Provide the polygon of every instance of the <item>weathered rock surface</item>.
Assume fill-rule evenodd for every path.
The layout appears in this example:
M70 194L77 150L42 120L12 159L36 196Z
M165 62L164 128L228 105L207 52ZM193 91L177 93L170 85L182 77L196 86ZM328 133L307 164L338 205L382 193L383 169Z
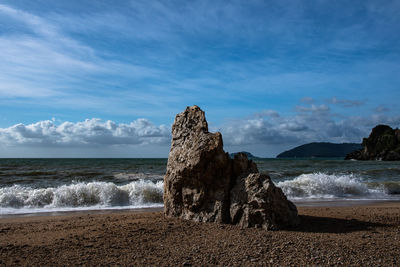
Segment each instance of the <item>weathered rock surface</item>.
M391 161L400 160L400 129L393 129L389 126L385 125L378 125L372 129L371 133L368 138L364 138L362 144L363 148L352 152L346 156L346 159L369 160L378 160Z
M232 160L224 151L221 133L209 133L207 123L204 112L197 106L192 106L176 116L172 129L172 141L164 183L164 214L169 217L175 217L202 222L214 222L239 224L243 227L263 227L267 229L279 229L297 225L298 221L297 210L294 204L287 200L281 189L276 187L268 176L259 173L256 164L247 158L245 154L238 153Z
M297 208L292 202L288 201L280 188L275 186L268 175L257 173L250 173L247 177L238 179L237 183L231 191L231 203L230 207L231 223L238 224L242 227L262 227L267 230L279 229L286 226L296 225L297 221Z

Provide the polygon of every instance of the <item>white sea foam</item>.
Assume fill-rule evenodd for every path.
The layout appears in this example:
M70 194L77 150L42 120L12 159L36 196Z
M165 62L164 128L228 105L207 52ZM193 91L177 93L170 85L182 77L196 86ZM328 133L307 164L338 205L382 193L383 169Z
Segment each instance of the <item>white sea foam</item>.
M18 185L0 188L0 214L13 214L62 211L111 209L162 207L163 197L163 180L153 181L141 179L132 181L127 184L119 186L111 182L76 182L58 187L40 188L34 188ZM291 180L278 182L277 186L281 187L288 198L295 200L332 199L374 199L378 200L399 198L398 182L384 183L367 183L355 175L349 174L337 174L311 173L309 174L302 174Z
M163 179L163 175L156 174L150 173L137 172L133 173L117 173L113 175L115 179L123 181L127 181L144 180L158 181Z
M113 183L107 182L99 182L75 183L52 188L42 188L36 189L19 185L15 185L10 187L0 188L0 213L19 213L10 211L17 209L34 211L40 210L62 210L65 208L80 208L91 207L102 208L125 207L133 208L136 207L143 208L141 207L159 206L162 204L163 188L163 181L156 182L140 180L122 186L118 186Z
M356 198L385 199L389 197L384 191L383 188L378 187L374 188L369 188L367 184L361 181L361 179L352 174L346 174L340 175L336 174L314 173L303 174L291 180L283 181L277 183L277 186L281 187L284 193L286 194L288 198L295 199L326 198L330 199L335 198Z

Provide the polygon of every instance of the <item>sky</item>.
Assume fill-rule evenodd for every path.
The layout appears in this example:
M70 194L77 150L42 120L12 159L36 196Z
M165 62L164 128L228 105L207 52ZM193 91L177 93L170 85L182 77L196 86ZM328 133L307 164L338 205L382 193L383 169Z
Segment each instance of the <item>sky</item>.
M175 115L191 105L198 105L205 111L210 131L220 131L223 136L225 151L233 152L245 150L262 157L274 157L280 152L308 142L361 142L376 124L386 124L395 127L400 127L400 1L331 1L327 0L225 1L212 0L177 1L137 0L133 1L43 0L1 0L0 5L0 157L167 157L170 148L171 128Z

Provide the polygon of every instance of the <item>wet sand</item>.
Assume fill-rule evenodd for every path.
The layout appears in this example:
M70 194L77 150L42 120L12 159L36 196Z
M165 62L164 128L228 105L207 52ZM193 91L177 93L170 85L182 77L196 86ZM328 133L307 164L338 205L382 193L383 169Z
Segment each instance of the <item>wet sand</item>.
M297 228L281 231L267 231L260 229L241 229L237 226L208 223L197 223L164 217L161 211L125 211L96 213L90 212L70 213L48 216L19 216L0 218L0 266L8 266L23 265L27 266L60 265L116 265L207 266L212 265L235 266L293 266L316 265L325 266L329 265L360 266L400 266L400 202L389 202L347 206L299 206L301 223Z

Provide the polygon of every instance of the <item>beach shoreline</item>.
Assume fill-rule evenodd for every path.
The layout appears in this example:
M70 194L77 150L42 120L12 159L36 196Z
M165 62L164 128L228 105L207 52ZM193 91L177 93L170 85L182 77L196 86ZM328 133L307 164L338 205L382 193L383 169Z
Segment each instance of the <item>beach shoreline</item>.
M114 214L129 212L136 213L151 212L155 212L162 211L164 207L145 207L141 208L121 208L117 209L111 208L97 209L73 210L63 211L65 210L55 211L33 212L4 214L0 214L0 220L4 218L25 217L34 217L39 216L37 217L56 216L74 216L92 214Z
M29 212L29 211L22 213L8 213L0 214L0 220L3 218L24 217L47 216L79 215L92 214L107 214L118 213L131 212L135 213L150 212L156 212L163 211L163 206L158 206L156 207L148 207L134 208L130 207L124 208L123 207L115 208L90 209L90 206L87 209L67 210L43 211L39 212ZM400 200L390 200L368 199L326 199L324 200L290 200L298 207L335 207L368 206L377 206L392 205L400 205Z
M181 265L227 265L231 266L244 265L278 265L282 266L315 265L370 265L393 266L400 264L400 202L383 202L363 205L339 206L298 206L301 224L293 229L278 231L266 231L262 229L241 229L237 226L211 223L198 223L171 218L165 218L161 210L133 210L98 212L67 213L35 216L13 216L0 219L0 265L28 265L32 266L47 265L150 265L172 266Z

